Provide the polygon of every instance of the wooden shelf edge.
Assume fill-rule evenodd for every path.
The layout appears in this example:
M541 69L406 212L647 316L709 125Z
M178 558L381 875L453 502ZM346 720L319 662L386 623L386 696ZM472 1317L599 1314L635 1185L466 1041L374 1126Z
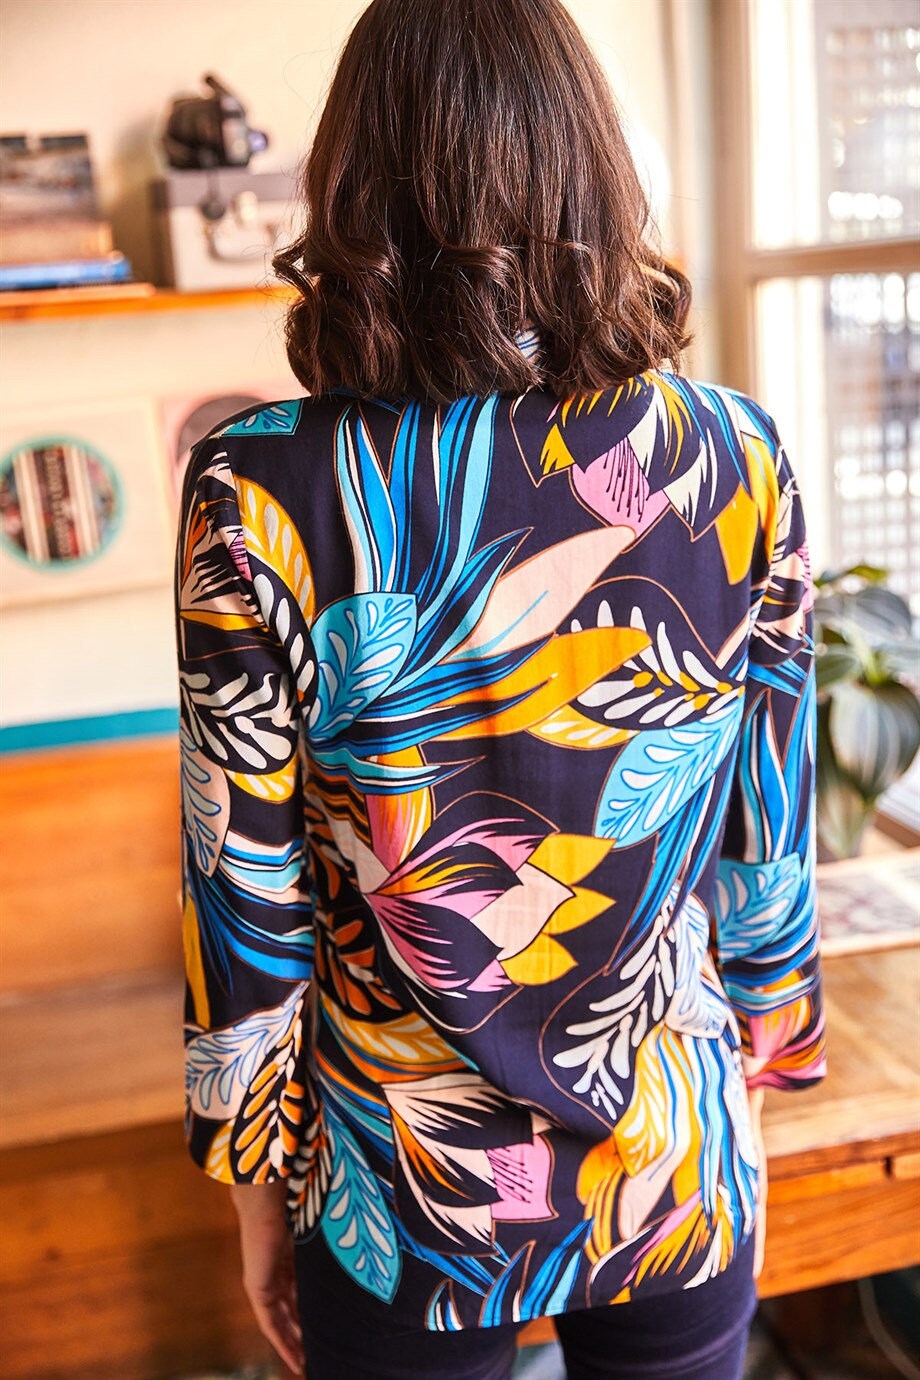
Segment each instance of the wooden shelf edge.
M0 293L0 323L156 312L220 310L269 304L286 305L297 299L296 290L283 285L193 292L182 292L145 283L112 287L97 287Z

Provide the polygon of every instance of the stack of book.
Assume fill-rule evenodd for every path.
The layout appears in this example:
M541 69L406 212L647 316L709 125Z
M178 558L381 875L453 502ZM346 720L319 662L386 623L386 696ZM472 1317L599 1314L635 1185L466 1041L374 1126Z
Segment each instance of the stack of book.
M128 258L113 249L111 226L100 216L86 134L32 136L24 135L0 136L0 291L125 284L131 282L132 272Z

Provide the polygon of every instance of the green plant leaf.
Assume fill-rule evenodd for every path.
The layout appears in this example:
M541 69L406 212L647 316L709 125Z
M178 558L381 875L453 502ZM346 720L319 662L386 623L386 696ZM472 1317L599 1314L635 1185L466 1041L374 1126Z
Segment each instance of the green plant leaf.
M835 584L846 578L859 578L871 584L876 584L886 579L889 572L883 568L870 565L866 563L860 563L855 565L837 570L830 570L822 572L814 581L815 587L820 588Z
M857 682L846 682L836 685L831 701L828 718L828 730L834 756L841 770L867 802L872 802L907 770L920 745L920 702L910 688L894 681L871 687Z
M914 681L920 682L920 642L912 638L905 638L880 643L876 648L876 654L883 668L890 677L904 676Z
M862 673L863 665L860 657L854 649L842 643L833 643L819 649L816 655L816 669L817 687L819 692L837 683L856 679Z
M906 601L892 589L871 585L849 592L841 590L821 594L816 602L816 619L837 621L844 619L858 626L869 642L911 634L912 616Z
M863 834L872 814L872 806L863 797L854 784L843 775L835 757L828 730L829 704L819 704L816 761L816 827L818 840L823 849L836 858L852 857L859 853Z

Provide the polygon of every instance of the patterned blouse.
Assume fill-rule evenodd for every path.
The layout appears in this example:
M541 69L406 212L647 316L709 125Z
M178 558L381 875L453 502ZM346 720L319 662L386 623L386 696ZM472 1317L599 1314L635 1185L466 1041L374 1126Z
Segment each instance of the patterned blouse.
M176 554L175 600L181 708L187 1144L195 1163L222 1183L287 1180L286 1213L295 1242L318 1232L345 1273L391 1307L394 1321L441 1331L500 1324L692 1286L724 1269L753 1230L759 1178L744 1086L808 1087L825 1073L814 859L815 687L809 562L797 484L771 418L743 394L652 370L617 388L560 402L547 392L466 397L449 406L362 399L348 390L250 408L196 445L184 481Z

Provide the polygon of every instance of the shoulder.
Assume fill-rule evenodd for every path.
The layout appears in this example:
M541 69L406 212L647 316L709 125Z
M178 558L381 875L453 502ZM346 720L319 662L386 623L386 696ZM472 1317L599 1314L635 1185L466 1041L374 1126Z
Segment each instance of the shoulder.
M752 396L728 386L672 373L664 370L655 370L646 375L656 392L665 400L678 399L698 427L727 441L736 441L743 446L746 437L762 440L775 455L781 446L775 420Z
M325 425L330 428L348 400L328 394L317 398L302 396L257 403L223 418L192 445L184 477L183 490L198 489L216 476L226 482L231 475L259 468L264 457L277 458L276 452L286 450L285 443Z
M308 428L333 421L352 400L351 396L336 390L313 398L306 395L254 404L223 419L193 446L192 454L208 448L214 450L221 442L225 451L235 448L237 442L256 439L281 438L294 436Z

